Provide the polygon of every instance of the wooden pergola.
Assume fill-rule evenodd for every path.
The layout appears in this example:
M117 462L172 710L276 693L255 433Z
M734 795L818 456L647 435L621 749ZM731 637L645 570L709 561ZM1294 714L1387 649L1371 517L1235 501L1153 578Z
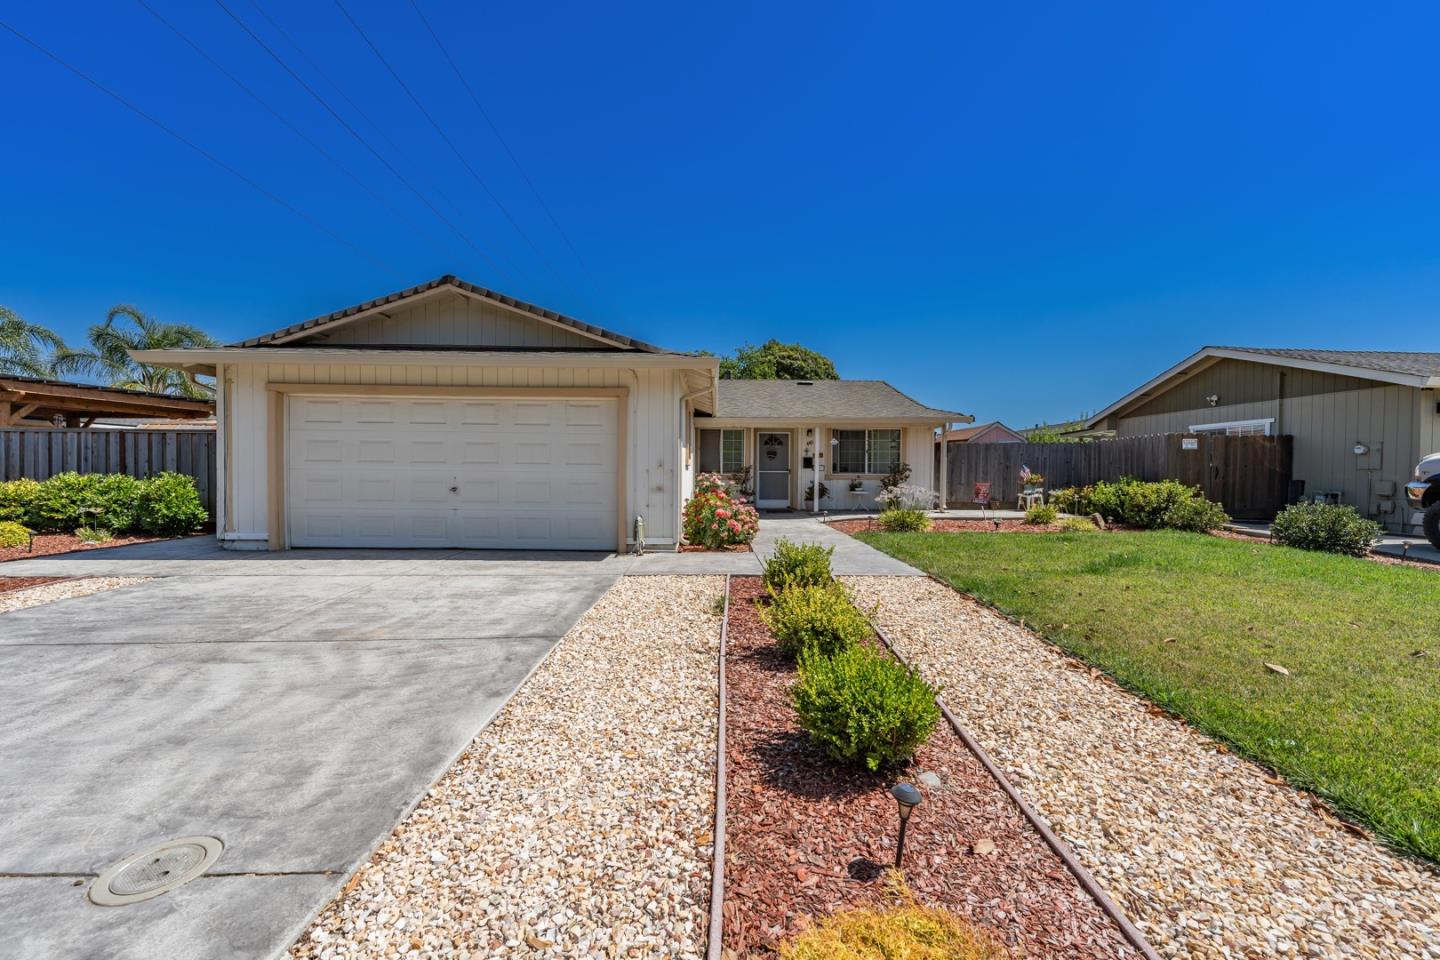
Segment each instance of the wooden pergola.
M145 418L150 417L178 420L206 419L214 415L214 402L134 390L29 378L0 376L0 427L52 427L58 425L87 428L99 417Z

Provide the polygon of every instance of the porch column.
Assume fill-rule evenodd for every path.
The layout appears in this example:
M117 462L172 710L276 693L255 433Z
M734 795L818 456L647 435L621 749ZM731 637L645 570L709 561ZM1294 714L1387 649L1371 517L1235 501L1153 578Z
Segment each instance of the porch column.
M814 440L812 457L813 469L812 467L813 487L811 506L811 513L819 513L820 490L822 474L822 427L817 423L812 429Z
M948 508L948 441L949 423L941 423L940 437L939 470L938 485L939 509L944 510Z

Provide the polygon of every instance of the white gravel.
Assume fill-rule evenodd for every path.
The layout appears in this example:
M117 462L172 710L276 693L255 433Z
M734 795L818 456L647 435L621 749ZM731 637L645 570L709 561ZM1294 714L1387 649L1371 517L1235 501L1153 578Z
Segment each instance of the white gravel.
M705 949L713 819L719 619L710 609L724 587L724 577L633 577L620 580L572 629L529 680L291 949L293 958L454 957L699 958Z
M1164 956L1200 958L1303 957L1440 958L1440 875L1344 828L1308 796L1273 779L1258 766L1217 750L1215 742L1168 717L1147 711L1147 704L1011 621L927 578L847 578L864 608L878 604L877 620L904 654L944 687L943 698Z
M11 612L60 600L75 598L141 583L149 579L144 577L85 577L29 587L0 593L0 613Z

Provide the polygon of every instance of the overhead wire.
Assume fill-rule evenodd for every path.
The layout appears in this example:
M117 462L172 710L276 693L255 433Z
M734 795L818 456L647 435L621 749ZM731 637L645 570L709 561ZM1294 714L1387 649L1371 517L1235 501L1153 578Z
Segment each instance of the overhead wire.
M506 206L494 192L435 118L387 59L379 48L346 8L342 0L334 0L334 4L386 70L436 132L466 170L509 223L535 254L547 271L574 296L580 296L519 223Z
M168 29L195 52L301 140L353 182L365 193L386 209L416 234L427 241L440 253L449 257L450 251L431 234L416 223L397 207L371 187L341 161L280 112L205 50L200 44L165 17L145 0L134 0L137 4Z
M236 13L222 0L213 1L263 50L361 145L424 204L427 208L473 250L488 262L503 276L510 275L493 255L480 247L456 224L448 217L421 191L342 116Z
M374 264L398 276L405 276L395 266L374 255L334 230L310 214L298 208L143 109L125 97L64 59L56 53L6 21L0 20L0 26L20 40L102 93L201 156L214 165L337 242L349 248Z

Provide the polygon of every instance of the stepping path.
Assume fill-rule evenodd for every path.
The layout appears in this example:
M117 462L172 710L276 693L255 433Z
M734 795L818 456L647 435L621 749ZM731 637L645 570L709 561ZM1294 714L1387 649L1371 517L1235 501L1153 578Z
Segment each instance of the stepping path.
M1153 713L1146 702L1082 666L1033 633L931 579L847 578L861 607L879 606L877 619L903 654L943 688L945 700L1164 957L1197 958L1303 957L1440 958L1440 875L1428 866L1395 855L1373 840L1355 835L1297 791L1174 719Z

